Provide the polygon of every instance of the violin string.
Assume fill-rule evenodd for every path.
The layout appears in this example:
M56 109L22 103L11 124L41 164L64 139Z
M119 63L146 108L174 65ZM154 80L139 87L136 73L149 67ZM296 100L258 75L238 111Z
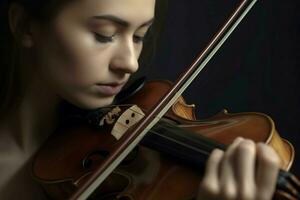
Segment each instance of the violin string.
M174 149L178 148L179 146L198 154L199 153L207 157L208 157L210 153L213 149L218 148L223 150L226 149L225 145L219 144L202 136L198 135L197 135L193 132L186 130L162 121L161 121L156 125L155 125L145 137L145 139L151 140L152 143L156 143L156 145L162 145L161 142L163 140L167 141L173 148ZM152 139L150 138L154 136L154 134L157 138Z
M167 136L161 134L157 132L151 130L150 133L153 134L154 134L162 138L166 139L170 142L171 142L176 145L180 145L181 147L185 147L187 149L193 150L193 151L201 154L207 156L209 156L211 148L206 146L206 145L201 146L205 148L201 149L190 145L188 145L185 143L174 139ZM153 142L159 144L159 142L154 140L153 141ZM205 150L206 147L209 150Z

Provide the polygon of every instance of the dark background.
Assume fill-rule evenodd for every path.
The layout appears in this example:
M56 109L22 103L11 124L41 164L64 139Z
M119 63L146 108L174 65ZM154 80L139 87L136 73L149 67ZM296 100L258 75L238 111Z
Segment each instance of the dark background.
M270 116L275 122L276 128L281 136L288 139L295 146L296 156L292 171L299 176L300 172L300 127L299 116L300 112L299 77L299 63L300 57L298 33L300 35L298 8L297 1L264 0L258 2L219 51L184 94L186 102L196 104L198 118L205 118L213 115L225 108L231 113L244 112L261 112ZM235 8L239 1L209 0L170 0L168 12L164 31L161 35L155 59L150 68L144 69L149 79L167 79L175 82L177 77L194 59L205 46Z

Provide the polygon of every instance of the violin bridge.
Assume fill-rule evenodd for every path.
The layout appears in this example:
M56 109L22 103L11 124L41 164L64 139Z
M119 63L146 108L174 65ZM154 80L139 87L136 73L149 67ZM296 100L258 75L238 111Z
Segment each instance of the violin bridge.
M145 115L141 109L136 105L133 105L123 112L117 120L112 129L111 134L118 140L122 137L129 128L133 126L142 119Z

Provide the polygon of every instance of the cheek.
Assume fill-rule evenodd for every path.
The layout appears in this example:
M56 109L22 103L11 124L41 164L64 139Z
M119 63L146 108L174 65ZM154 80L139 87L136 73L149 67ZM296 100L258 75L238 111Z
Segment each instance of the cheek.
M100 74L106 73L108 63L104 52L101 54L97 53L91 42L83 37L79 38L76 34L71 36L60 33L53 34L55 37L49 39L42 49L45 49L42 58L43 66L45 67L44 71L46 76L50 76L51 80L59 83L64 84L65 86L82 88L87 87L94 83L98 81Z
M94 89L95 84L107 79L109 76L107 60L107 51L96 52L84 47L77 43L76 45L72 44L72 45L62 41L53 42L53 40L49 40L49 42L45 43L39 54L40 54L40 62L38 68L40 71L39 73L49 89L62 98L79 107L87 109L94 109L111 103L113 99L111 98L104 98L95 94Z

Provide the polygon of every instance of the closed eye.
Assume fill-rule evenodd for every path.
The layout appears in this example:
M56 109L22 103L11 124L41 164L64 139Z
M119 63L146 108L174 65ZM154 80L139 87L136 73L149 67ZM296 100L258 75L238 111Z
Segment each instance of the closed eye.
M103 43L107 43L115 41L114 40L114 35L110 36L106 36L95 32L94 35L95 38L97 42ZM143 43L145 38L145 36L141 36L135 35L133 37L133 42L139 44L139 43Z
M144 41L145 36L144 38L144 36L140 36L134 35L133 38L134 43L143 43Z
M114 35L110 36L106 36L98 33L94 33L95 38L98 42L103 43L113 42Z

